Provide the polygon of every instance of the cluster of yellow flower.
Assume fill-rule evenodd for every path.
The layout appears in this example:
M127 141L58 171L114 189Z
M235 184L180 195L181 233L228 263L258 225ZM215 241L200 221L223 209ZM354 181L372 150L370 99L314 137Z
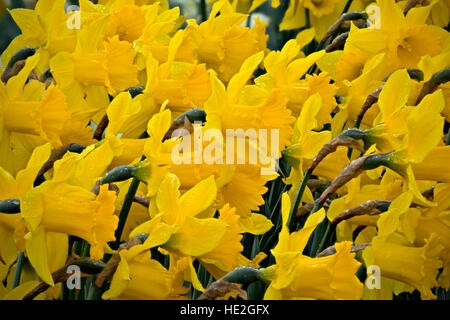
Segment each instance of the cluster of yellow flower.
M398 1L294 0L287 10L279 29L303 29L278 52L267 49L266 25L257 18L250 22L248 14L266 1L215 1L207 21L185 20L178 7L170 9L167 1L135 0L79 0L78 10L68 10L65 0L39 0L34 10L14 9L9 12L22 31L3 53L0 114L0 299L39 299L74 298L67 285L69 265L80 268L83 279L80 299L187 299L220 297L224 291L216 288L226 282L226 297L246 294L238 285L256 281L265 283L260 299L391 299L403 292L418 290L422 299L436 299L436 290L450 289L450 152L448 126L450 119L450 38L447 29L450 6L448 0ZM281 162L267 173L264 163L251 161L251 150L268 151L258 143L268 138L267 130L277 134L269 137L271 164ZM210 141L228 152L214 148L212 159L203 157L211 148ZM240 141L228 140L230 129ZM244 156L239 148L239 141L244 142Z

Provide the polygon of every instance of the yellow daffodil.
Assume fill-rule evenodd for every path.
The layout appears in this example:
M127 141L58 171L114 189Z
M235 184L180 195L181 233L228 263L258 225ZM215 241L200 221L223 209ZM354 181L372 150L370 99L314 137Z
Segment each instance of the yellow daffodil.
M339 88L337 92L342 98L342 102L339 106L340 111L333 118L332 125L333 137L345 127L352 127L368 95L382 85L382 81L388 74L383 62L385 54L381 53L372 57L364 51L346 42L343 50L338 50L326 53L317 61L318 67L329 74ZM378 115L379 111L375 104L366 113L362 120L361 127L367 126L368 127L372 126L373 120Z
M67 27L67 22L71 14L65 12L64 8L65 0L59 0L55 1L49 0L44 0L35 5L34 10L21 8L11 10L11 15L21 30L21 34L14 39L3 53L1 58L3 65L7 65L13 55L22 48L31 46L36 47L40 47L41 55L38 64L38 71L43 72L48 66L49 59L61 51L71 52L75 49L76 41L76 29Z
M105 86L112 95L138 84L137 75L137 67L133 64L136 53L128 42L119 40L118 35L100 43L101 32L106 25L106 16L90 24L81 30L77 40L77 47L72 53L66 52L60 52L50 60L50 66L54 77L56 81L67 96L69 105L73 106L72 111L76 114L88 119L107 106L108 100ZM100 44L104 50L97 49Z
M34 150L26 167L19 171L15 177L4 169L0 167L0 178L2 182L0 189L0 200L13 199L19 199L26 194L28 190L32 189L35 178L39 170L50 155L51 148L49 143L38 147ZM0 226L2 238L0 249L0 276L2 280L7 274L9 267L13 264L17 257L17 251L24 251L25 249L21 244L21 239L16 239L16 236L20 236L14 231L20 227L20 224L23 224L18 214L0 214Z
M290 111L286 107L287 100L285 95L278 89L262 91L255 86L245 86L256 67L263 60L263 53L259 52L246 60L239 71L230 81L226 89L221 81L213 75L211 81L213 89L213 93L205 105L205 110L207 114L207 121L214 127L223 131L226 135L226 129L241 129L245 131L248 129L267 129L267 145L271 145L271 130L278 129L279 139L279 147L280 149L287 145L289 139L292 134L292 129L290 125L294 120ZM268 149L268 151L273 153L278 151Z
M135 299L158 300L188 299L184 295L190 289L183 286L184 280L184 270L188 267L185 261L181 260L174 266L168 270L157 261L151 259L150 252L143 252L139 254L125 250L120 251L121 260L113 277L110 289L103 294L102 299L121 299L130 300Z
M222 0L214 3L209 19L199 25L193 20L187 20L188 25L187 30L191 30L192 39L198 48L196 51L200 60L206 63L208 68L213 68L218 71L220 79L224 82L228 82L234 74L238 72L243 62L252 55L265 49L267 38L264 32L265 24L256 19L254 28L250 28L239 26L246 19L246 15L234 13L230 4L227 0ZM220 11L220 16L216 16Z
M295 170L301 165L301 171L306 170L312 162L313 159L320 150L324 144L331 140L331 131L316 132L313 129L317 128L317 116L322 106L322 97L317 93L307 99L303 106L294 128L294 134L291 140L292 144L282 152L289 162L293 165ZM348 162L346 155L346 150L343 148L339 148L336 153L331 154L320 163L314 171L314 173L329 180L333 180Z
M48 265L47 256L42 253L46 246L45 241L47 232L59 232L74 235L84 239L91 244L90 254L93 259L101 259L108 241L115 240L114 234L118 221L118 217L114 215L114 204L116 196L114 191L108 191L108 185L100 186L100 192L97 197L92 193L80 187L69 185L63 182L48 181L26 193L21 202L21 215L30 233L26 236L27 240L26 246L29 259L42 279L49 284L53 284Z
M215 199L217 192L215 182L212 176L200 182L181 196L179 191L180 183L178 177L173 174L168 173L162 181L156 196L156 204L158 211L158 215L142 225L133 230L132 235L142 232L147 232L154 224L154 219L158 219L172 229L170 237L161 247L179 256L197 257L206 254L218 246L222 240L228 228L228 224L222 220L211 218L197 218L198 215L209 208ZM198 287L198 281L194 281L194 286Z
M111 102L107 108L106 111L109 123L105 131L105 137L118 136L122 139L136 139L140 137L142 133L146 131L147 123L152 116L158 109L154 99L151 95L144 94L140 94L134 97L133 98L129 92L120 92Z
M147 158L141 166L152 174L147 174L147 196L152 197L156 195L159 185L169 170L179 177L182 189L191 188L202 180L214 174L218 188L217 207L221 207L228 203L235 208L237 213L241 218L239 223L248 227L249 232L260 234L265 232L271 227L271 223L263 216L251 212L257 211L264 202L262 195L268 190L264 185L268 181L274 179L273 175L261 175L261 167L257 165L246 164L232 165L215 163L209 164L204 161L199 164L193 163L175 163L172 158L172 152L179 142L169 139L162 142L164 136L171 124L171 111L163 106L161 111L153 116L148 125L148 132L150 136L145 146L144 153ZM188 160L193 158L193 150L186 150Z
M401 67L412 69L417 68L417 64L422 56L427 54L434 56L440 53L448 36L448 32L438 26L425 24L427 18L431 9L438 1L432 1L428 6L410 9L405 17L399 4L396 4L394 0L378 0L377 4L379 15L379 27L375 24L369 28L361 29L352 26L347 42L371 54L376 54L382 52L386 52L386 62L392 71Z
M320 51L313 53L307 57L301 58L297 58L301 48L296 40L289 40L280 52L273 51L266 56L264 63L267 73L254 80L256 84L268 90L275 88L279 89L287 95L288 99L288 105L295 115L299 114L303 105L308 98L315 93L320 93L322 100L322 112L318 114L319 125L321 126L331 120L330 114L337 105L334 96L338 89L334 84L330 84L330 78L323 72L318 75L312 75L306 74L309 68L326 53L324 51ZM300 80L305 74L305 79Z
M61 136L64 132L64 124L69 119L70 115L67 105L66 98L59 88L51 84L47 91L44 84L37 81L33 81L26 83L30 73L35 67L39 59L40 53L38 52L27 59L24 67L17 75L10 78L7 84L0 83L0 93L1 97L0 106L0 127L1 131L0 142L1 153L0 162L1 166L12 173L16 173L20 166L24 164L23 162L15 163L14 149L19 149L20 141L24 135L32 135L37 137L29 140L29 144L32 145L31 150L27 147L29 153L25 157L25 162L31 153L32 149L48 141L55 149L62 146Z
M381 239L374 239L371 245L364 250L363 255L366 265L378 265L384 277L391 278L408 284L419 290L423 299L431 299L435 298L430 289L437 285L436 277L442 264L438 257L443 248L435 236L431 236L423 247L412 247L385 241Z
M240 218L236 213L236 209L231 207L227 204L219 210L219 220L222 220L229 225L223 238L223 239L216 248L198 257L199 260L214 277L214 278L219 279L239 265L239 256L243 249L241 242L242 237L240 228L238 222Z
M391 200L402 193L402 179L398 179L396 174L387 172L380 181L372 181L372 183L364 184L363 185L361 176L350 181L347 185L347 193L339 198L331 202L329 210L327 212L327 216L330 221L332 221L345 210L353 208L369 200ZM376 215L367 215L357 216L341 222L336 227L336 234L338 241L347 241L352 239L352 234L355 228L360 225L371 226L376 226L379 217Z
M439 269L444 264L438 259L441 257L447 258L446 254L442 256L442 251L447 241L434 233L441 228L434 228L433 233L427 232L427 225L439 222L428 219L422 219L420 209L410 207L413 197L413 193L409 191L402 194L393 200L387 211L381 214L377 223L378 233L372 240L372 246L364 250L363 257L367 265L378 265L381 270L381 276L409 284L420 291L424 299L435 298L430 289L437 285L436 277ZM401 268L398 261L404 261ZM447 226L443 225L444 231Z
M168 57L166 62L158 66L158 61L149 53L147 57L147 83L145 92L147 92L154 96L157 103L161 104L168 99L168 105L173 111L184 112L192 108L197 107L202 108L204 103L211 94L211 86L209 76L206 70L205 64L199 64L183 61L177 61L179 53L183 48L183 43L186 32L183 30L179 30L170 41L168 48Z
M264 299L297 299L302 298L325 299L359 299L362 294L363 285L355 275L360 263L354 259L355 254L350 252L351 242L336 243L336 253L327 257L313 258L302 255L303 250L316 226L324 219L325 213L323 208L310 216L301 230L293 233L289 233L287 222L290 209L290 200L286 193L282 196L282 206L283 226L279 238L279 242L272 251L277 263L265 270L265 276L271 280L270 285L265 294Z
M280 30L288 30L301 28L306 25L305 9L309 9L309 17L310 23L315 30L316 36L316 40L320 41L327 31L330 26L338 19L347 1L343 0L292 0L289 7L286 12L280 25ZM362 1L354 1L350 6L349 11L360 11L363 9L363 5ZM272 1L272 5L274 5L274 1Z

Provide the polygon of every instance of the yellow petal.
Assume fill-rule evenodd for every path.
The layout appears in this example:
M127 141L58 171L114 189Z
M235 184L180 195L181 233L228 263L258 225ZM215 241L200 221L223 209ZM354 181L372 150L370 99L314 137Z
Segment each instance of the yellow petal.
M291 82L300 79L308 70L311 66L325 54L325 50L323 50L316 52L312 53L306 57L301 59L297 59L288 65L287 72L287 81Z
M298 33L296 37L296 40L300 47L301 48L302 48L308 44L314 39L315 33L315 29L313 28L308 28L310 29L305 29Z
M24 296L34 289L34 288L40 284L40 282L38 281L28 281L24 283L23 283L9 292L0 299L3 300L22 300ZM45 295L44 291L32 300L43 300Z
M199 256L212 250L219 245L225 233L228 226L226 223L220 220L212 218L204 219L198 219L193 217L187 216L184 223L175 234L173 234L169 241L163 246L180 253L184 255L193 256Z
M245 85L253 74L254 71L262 61L264 57L264 50L251 56L245 60L240 69L239 73L233 76L229 82L227 91L228 93L229 101L233 103L237 103L242 90Z
M418 187L415 179L413 170L411 165L409 164L407 167L408 187L413 193L415 197L417 202L422 205L429 207L432 207L437 206L437 203L428 200L423 196Z
M159 210L164 212L170 215L176 215L178 211L179 205L178 203L180 182L177 176L173 174L169 173L164 177L159 188L156 198L156 202Z
M217 193L217 189L215 180L213 174L208 178L203 180L197 184L192 188L184 193L180 198L180 206L183 211L185 215L194 216L207 209L212 203L216 199Z
M260 235L265 233L269 231L273 226L273 224L270 219L261 214L252 213L251 217L245 218L240 218L238 222L240 229L240 233L250 233L256 235Z
M40 227L32 233L26 236L26 249L27 255L36 272L40 277L43 281L52 286L54 286L54 282L51 273L49 265L47 249L47 235L45 229L42 227Z
M191 258L189 258L189 264L190 280L192 284L195 289L201 292L204 292L205 290L202 285L198 278L196 271L193 265L193 262Z
M439 114L444 107L444 98L440 89L432 94L428 95L422 100L420 104L413 109L408 116L407 121L408 135L406 141L406 151L400 156L409 162L416 163L422 162L426 155L438 145L441 140L444 122L444 118Z
M121 259L119 264L113 276L109 290L108 290L102 295L102 299L108 299L119 296L127 287L128 282L131 280L130 275L130 270L128 264L127 259L123 257L125 250L120 252Z
M36 177L43 164L47 161L50 155L51 151L51 144L47 143L34 149L32 154L25 169L18 172L16 179L17 183L17 190L18 196L23 196L27 191L33 187L33 184Z
M395 72L391 75L386 83L383 88L379 96L378 104L384 120L388 120L398 109L405 105L408 100L411 89L411 80L408 75L405 69L402 69Z

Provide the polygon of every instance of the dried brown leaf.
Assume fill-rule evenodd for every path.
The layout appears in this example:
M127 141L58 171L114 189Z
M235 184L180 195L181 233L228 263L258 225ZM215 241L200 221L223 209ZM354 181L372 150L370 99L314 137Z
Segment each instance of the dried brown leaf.
M213 300L219 297L223 297L230 292L234 292L240 297L245 300L249 299L247 298L247 292L238 287L236 284L227 281L223 279L219 279L211 284L199 297L198 300Z

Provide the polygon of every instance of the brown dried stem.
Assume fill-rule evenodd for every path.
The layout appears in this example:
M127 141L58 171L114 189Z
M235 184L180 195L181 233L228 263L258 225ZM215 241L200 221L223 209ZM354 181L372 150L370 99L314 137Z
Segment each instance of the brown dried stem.
M427 0L408 0L403 11L403 14L406 16L410 9L411 9L418 6L427 6L430 2Z
M350 20L356 20L356 21L360 20L364 22L366 21L367 17L368 16L364 13L358 12L351 12L347 13L344 13L330 26L325 35L322 39L320 43L323 44L337 32L338 32L339 28L344 25L344 23Z
M107 114L105 114L98 125L94 133L93 138L97 140L101 140L104 132L109 123L109 120Z
M98 273L104 266L104 262L91 260L87 258L81 258L74 254L72 254L65 266L52 273L52 277L55 284L61 282L67 281L71 275L70 273L67 273L67 268L72 265L76 265L80 267L82 277L88 277ZM23 300L31 300L41 293L47 290L51 286L45 282L41 282L27 294L23 298Z
M332 195L340 188L352 179L358 176L365 170L365 166L366 160L372 157L378 157L383 155L381 154L369 154L359 158L347 164L334 180L333 180L331 184L322 194L316 201L319 205L323 205L328 198Z
M295 218L295 220L298 220L300 218L304 216L309 215L312 210L314 206L314 202L312 201L305 204L305 205L299 208L298 209Z
M318 254L317 254L316 258L323 257L335 254L336 252L335 246L333 245L329 247L328 247ZM353 253L362 250L367 247L371 245L370 243L367 243L363 244L353 245L351 248L351 252Z
M194 130L192 124L186 115L181 115L181 116L174 120L163 138L163 142L168 139L173 138L172 136L176 129L183 129L187 130L185 132L193 133ZM177 138L183 135L178 135Z
M374 91L370 94L369 94L360 110L360 111L357 117L359 117L357 118L362 120L362 119L369 108L378 101L379 97L380 94L384 86L385 85L382 85L379 87Z
M91 191L93 193L96 195L98 195L100 191L101 181L103 180L99 179L101 180L97 180L94 186ZM114 183L109 183L108 186L108 190L111 191L115 191L117 196L119 194L120 190L117 185L113 184Z
M69 150L71 144L66 144L60 148L53 151L49 158L43 165L37 175L37 177L43 176L46 172L52 168L53 168L55 162L63 157L65 153Z
M377 208L383 205L388 205L392 202L388 200L369 200L355 207L348 209L344 211L335 218L331 223L332 225L336 225L342 221L349 219L356 216L367 215L375 215L379 214L383 211Z
M338 136L324 145L321 149L313 159L311 164L308 170L313 171L317 166L327 155L336 151L339 146L346 146L350 148L354 148L364 153L364 148L359 144L357 140L347 136Z
M142 205L143 206L148 208L150 203L150 199L146 198L148 197L137 195L135 195L133 201L138 203Z
M321 179L309 179L307 183L307 185L311 192L313 192L325 186L329 183L329 181Z
M331 52L337 50L342 49L348 37L349 33L347 32L345 32L336 37L325 49L326 52Z
M111 257L103 269L99 274L95 282L94 281L94 286L99 289L103 286L104 282L110 279L113 275L119 264L121 259L119 253L121 250L128 249L136 245L142 244L145 240L142 239L141 235L139 235L126 242L121 244L118 249Z
M429 81L424 84L415 104L419 104L426 95L431 93L438 89L438 88L440 84L448 82L450 79L450 68L449 68L442 70L433 74L433 75Z
M11 68L7 67L4 71L1 77L2 82L3 82L6 84L10 78L16 75L22 70L25 65L26 61L26 59L24 60L20 60L15 63Z

